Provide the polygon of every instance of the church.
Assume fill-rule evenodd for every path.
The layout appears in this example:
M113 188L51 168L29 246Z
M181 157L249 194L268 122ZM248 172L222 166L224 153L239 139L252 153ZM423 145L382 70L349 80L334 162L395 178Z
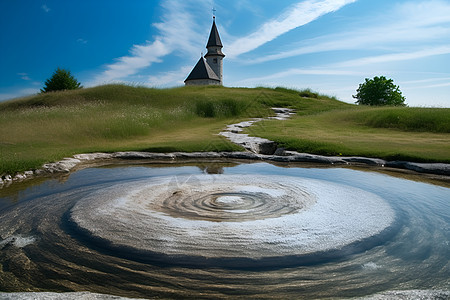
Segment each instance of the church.
M213 17L213 22L208 42L206 47L208 51L204 57L201 57L189 75L184 82L186 86L191 85L223 85L223 58L226 56L221 52L223 47L215 22L215 17Z

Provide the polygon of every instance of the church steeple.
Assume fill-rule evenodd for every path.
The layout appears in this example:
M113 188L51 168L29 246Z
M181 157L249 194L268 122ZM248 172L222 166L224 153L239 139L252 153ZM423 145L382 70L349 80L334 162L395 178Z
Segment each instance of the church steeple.
M225 56L222 51L223 46L216 26L215 19L215 15L213 18L213 22L210 34L207 45L208 52L205 56L207 62L217 75L220 80L220 84L223 85L223 63L222 61Z
M215 21L215 16L213 16L213 22L211 30L208 41L206 46L208 51L205 56L200 59L197 64L189 75L185 82L186 85L223 85L223 58L226 56L221 52L223 47L217 28Z
M208 41L206 48L213 47L223 47L218 31L215 22L215 17L213 17L213 23Z

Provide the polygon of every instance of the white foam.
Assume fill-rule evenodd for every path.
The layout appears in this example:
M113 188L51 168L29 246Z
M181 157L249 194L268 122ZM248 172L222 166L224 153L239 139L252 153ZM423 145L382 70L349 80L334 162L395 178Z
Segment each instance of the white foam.
M238 196L221 196L217 198L217 202L227 204L234 204L242 202L242 198Z
M32 236L13 235L1 241L0 242L0 249L3 249L7 244L11 244L15 246L15 247L22 248L36 242L36 237Z
M368 270L375 270L380 268L380 266L373 262L369 262L362 265L362 267L363 269Z
M265 188L258 186L246 185L248 186L239 186L235 187L235 191L239 192L254 193L262 193L267 194L274 197L279 197L286 194L285 193L282 189L273 189Z
M264 199L254 207L240 207L235 210L228 207L215 211L218 220L200 219L192 219L187 214L192 210L201 215L203 207L185 207L183 202L174 208L179 214L175 216L158 209L161 201L174 193L168 185L172 178L164 178L122 185L112 190L101 191L95 195L81 201L72 209L72 218L79 226L104 239L110 240L115 244L169 254L198 255L209 257L247 257L256 258L287 255L298 255L341 248L349 244L377 234L390 225L394 219L394 211L383 199L376 195L353 187L339 185L329 182L302 178L281 176L227 175L198 175L195 182L195 188L186 184L183 189L197 192L188 196L204 195L221 192L264 193ZM227 204L241 203L239 196L219 196L220 200ZM223 213L233 214L238 220L224 221L219 218ZM265 205L280 212L263 212L260 218L260 207ZM239 217L254 214L256 218L239 221ZM285 213L284 209L296 208ZM186 218L182 213L186 208Z

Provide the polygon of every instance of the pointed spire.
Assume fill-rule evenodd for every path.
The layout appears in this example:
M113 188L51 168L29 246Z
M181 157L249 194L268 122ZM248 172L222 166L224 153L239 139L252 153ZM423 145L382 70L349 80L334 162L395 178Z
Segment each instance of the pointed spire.
M223 47L218 31L215 22L215 16L213 16L213 23L210 34L208 42L206 47Z

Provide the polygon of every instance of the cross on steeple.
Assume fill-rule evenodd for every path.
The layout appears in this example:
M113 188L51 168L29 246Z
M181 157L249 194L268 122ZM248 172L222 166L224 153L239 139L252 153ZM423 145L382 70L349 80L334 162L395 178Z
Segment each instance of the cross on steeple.
M215 15L216 9L212 8L213 16L213 20L210 35L206 47L208 51L207 51L206 55L201 54L201 57L193 69L184 82L187 85L223 85L223 59L225 56L221 50L223 47L217 28L215 21Z

